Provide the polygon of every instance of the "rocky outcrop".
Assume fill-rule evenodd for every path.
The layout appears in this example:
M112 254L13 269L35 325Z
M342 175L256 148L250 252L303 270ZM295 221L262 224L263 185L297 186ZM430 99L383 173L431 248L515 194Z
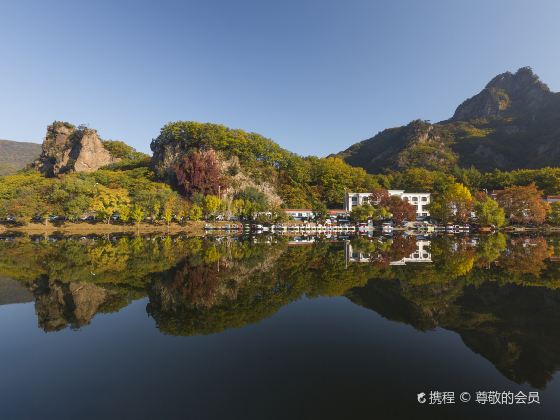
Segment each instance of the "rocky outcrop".
M550 90L529 67L520 68L516 73L506 72L493 78L480 93L464 101L456 110L452 118L455 121L468 121L480 118L496 118L505 115L514 113L533 114L542 109L553 94Z
M119 161L120 159L113 157L109 151L104 147L103 143L99 137L96 130L81 126L77 128L71 124L57 121L47 127L47 133L42 146L42 152L40 158L32 165L46 176L57 176L60 174L71 172L92 172L102 167Z

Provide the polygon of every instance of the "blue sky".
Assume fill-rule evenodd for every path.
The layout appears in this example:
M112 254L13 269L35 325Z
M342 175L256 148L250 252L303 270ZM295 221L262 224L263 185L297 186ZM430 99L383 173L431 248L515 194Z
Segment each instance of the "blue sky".
M297 153L323 156L338 151L385 128L404 124L417 117L436 121L448 118L461 101L476 93L496 74L530 65L553 90L560 90L560 32L558 28L560 4L557 0L460 0L315 1L295 0L225 1L79 1L3 1L0 8L0 139L41 142L47 125L56 119L97 128L103 138L120 139L145 152L163 124L175 120L210 121L263 134Z

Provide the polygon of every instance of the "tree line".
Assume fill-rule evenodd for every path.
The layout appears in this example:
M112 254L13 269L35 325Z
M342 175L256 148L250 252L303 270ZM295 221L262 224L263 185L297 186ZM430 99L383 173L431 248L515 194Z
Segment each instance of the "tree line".
M105 146L123 161L90 173L68 173L55 178L48 178L30 170L0 178L0 219L27 223L33 219L48 221L52 215L74 222L86 218L111 223L115 218L124 223L137 223L149 221L153 223L221 218L256 219L266 222L287 220L284 208L310 208L322 219L326 217L328 208L341 208L345 192L372 192L390 189L402 189L412 192L431 192L433 199L430 210L432 217L442 222L467 220L474 212L481 223L499 226L506 222L528 224L560 221L559 205L542 203L541 196L560 193L560 168L529 169L483 173L475 169L454 167L445 171L411 168L401 171L372 175L335 157L301 157L282 148L271 140L257 134L229 128L221 125L178 120L164 126L157 138L152 141L153 158L137 152L122 142L104 142ZM392 218L396 221L414 219L413 208L395 197L377 198L375 206L356 209L355 220ZM177 158L166 168L163 157L166 146L176 151ZM265 193L269 189L278 200Z

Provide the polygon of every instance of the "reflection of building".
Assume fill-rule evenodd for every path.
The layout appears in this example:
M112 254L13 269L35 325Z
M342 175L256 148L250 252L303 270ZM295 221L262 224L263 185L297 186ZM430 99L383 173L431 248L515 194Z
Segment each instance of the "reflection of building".
M362 263L371 261L372 254L358 251L354 250L350 242L346 242L345 247L345 256L346 262L355 262Z
M430 241L424 240L419 240L416 243L417 250L409 256L397 261L390 262L390 265L406 265L406 263L423 262L427 262L432 263L430 248L429 250L430 245Z
M329 218L335 219L342 218L346 218L349 216L348 212L343 209L331 209L327 211Z
M403 190L388 190L389 196L397 196L412 205L416 208L416 214L418 218L429 217L428 204L430 203L431 193L407 193ZM373 193L345 193L344 209L349 212L354 208L352 207L370 203Z
M405 265L408 263L423 262L432 263L430 248L430 241L426 240L416 240L416 251L411 254L407 257L405 257L400 260L390 262L390 265ZM345 254L346 262L356 262L360 263L369 262L377 255L370 253L354 250L350 242L347 242L345 248Z

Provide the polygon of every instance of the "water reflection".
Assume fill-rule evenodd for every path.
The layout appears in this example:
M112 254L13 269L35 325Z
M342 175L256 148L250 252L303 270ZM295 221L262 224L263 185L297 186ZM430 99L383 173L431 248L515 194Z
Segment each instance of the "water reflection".
M291 238L275 237L206 239L179 237L37 238L4 238L0 243L0 303L25 302L32 295L40 329L48 331L82 327L90 323L96 314L114 312L141 298L148 298L146 310L162 333L176 335L195 335L215 333L257 322L303 296L345 296L356 304L373 310L385 317L425 330L441 327L458 333L469 348L490 360L503 375L519 383L527 382L536 387L544 387L560 366L560 334L556 327L560 321L560 265L557 260L560 241L554 237L525 237L497 234L483 237L430 237L396 236L392 238ZM18 291L14 286L14 279L21 286Z

